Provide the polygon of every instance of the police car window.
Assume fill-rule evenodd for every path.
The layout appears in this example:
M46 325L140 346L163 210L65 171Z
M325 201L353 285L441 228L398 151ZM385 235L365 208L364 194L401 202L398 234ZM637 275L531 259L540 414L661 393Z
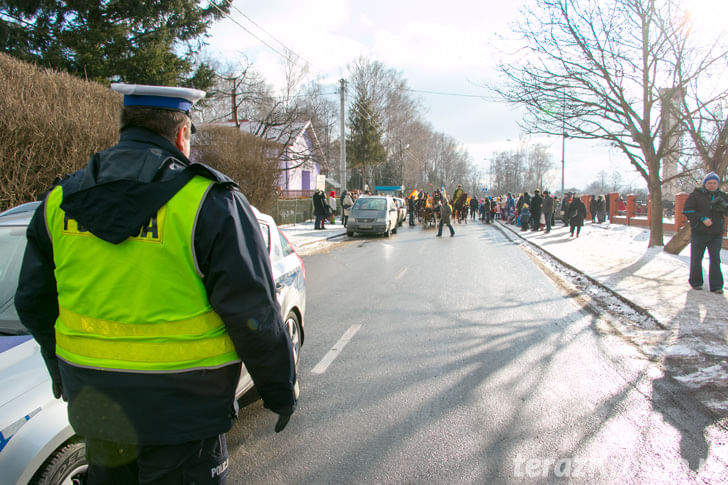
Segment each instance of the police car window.
M280 242L282 251L284 257L289 255L293 253L293 249L292 248L281 232L279 231Z
M263 238L264 241L269 252L270 252L270 230L269 225L259 221L259 224Z

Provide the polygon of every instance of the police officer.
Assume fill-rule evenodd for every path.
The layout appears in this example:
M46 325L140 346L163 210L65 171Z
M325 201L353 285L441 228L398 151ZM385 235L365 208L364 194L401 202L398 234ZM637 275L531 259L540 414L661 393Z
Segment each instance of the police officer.
M211 168L189 160L192 125L188 110L206 93L193 89L117 84L111 88L124 94L119 143L92 156L87 166L52 188L32 219L15 302L21 320L37 340L51 377L55 396L68 401L68 418L76 433L87 440L88 483L135 484L226 483L228 456L224 433L230 429L238 409L234 397L243 361L266 407L279 415L274 431L283 430L296 406L296 374L289 335L285 331L276 297L268 253L252 209L233 181Z

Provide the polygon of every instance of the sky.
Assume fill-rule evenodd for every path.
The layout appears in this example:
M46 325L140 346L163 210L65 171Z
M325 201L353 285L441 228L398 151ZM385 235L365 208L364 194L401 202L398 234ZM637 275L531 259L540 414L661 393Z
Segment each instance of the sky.
M310 64L312 74L333 93L338 89L338 80L347 77L347 67L360 56L379 61L386 67L400 72L424 107L424 117L436 130L453 138L469 152L473 165L483 169L486 186L489 161L496 151L515 149L522 134L517 124L523 113L520 109L482 98L493 96L483 85L498 80L494 68L512 36L511 31L525 0L452 0L446 3L405 0L370 0L366 1L328 0L247 2L235 0L229 17L215 23L211 29L206 54L212 58L232 62L246 58L274 85L283 78L282 44ZM638 188L646 186L643 179L631 166L622 153L599 143L567 139L563 153L565 186L582 189L597 179L599 172L619 172L622 184ZM549 187L552 191L561 189L562 141L560 137L535 137L530 140L548 145L555 167L551 174ZM724 0L683 0L693 8L697 21L715 23L716 10L728 15L728 3ZM450 93L446 95L421 92Z

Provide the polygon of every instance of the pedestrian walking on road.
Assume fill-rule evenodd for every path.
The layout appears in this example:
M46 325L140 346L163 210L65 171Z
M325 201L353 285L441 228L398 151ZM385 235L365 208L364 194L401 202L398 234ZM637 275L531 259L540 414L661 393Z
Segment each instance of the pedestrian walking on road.
M440 205L440 220L438 226L438 232L436 237L442 237L442 231L444 224L449 228L451 237L455 235L454 229L451 223L452 208L445 198Z
M479 203L477 197L473 196L472 196L470 200L470 212L471 218L472 220L476 220L478 212Z
M68 419L75 433L85 439L88 464L84 484L225 484L229 462L225 433L231 429L237 413L235 394L243 361L266 407L279 415L275 430L283 430L296 406L296 373L291 343L280 314L268 252L254 211L233 180L209 167L189 161L192 126L188 111L205 93L195 89L114 84L111 88L125 95L120 120L120 141L115 145L92 156L87 166L55 185L35 212L27 231L28 241L15 298L16 313L38 342L51 378L53 395L68 401Z
M728 212L728 195L719 190L720 180L716 173L711 172L704 179L703 186L694 190L686 201L683 212L688 217L691 227L691 249L689 282L693 289L702 289L703 283L703 273L702 262L706 247L709 255L709 285L712 292L723 293L724 281L720 266L720 254L723 236L725 231L724 219Z
M491 222L491 208L492 200L488 197L486 197L483 202L483 206L484 218L485 223L490 224Z

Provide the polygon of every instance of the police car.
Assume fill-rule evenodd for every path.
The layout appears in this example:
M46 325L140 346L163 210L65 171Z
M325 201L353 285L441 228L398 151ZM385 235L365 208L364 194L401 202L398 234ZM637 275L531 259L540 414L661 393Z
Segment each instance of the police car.
M26 229L34 212L27 211L0 215L0 390L0 484L67 484L80 483L86 469L84 442L75 435L67 420L66 402L53 398L50 378L41 355L39 346L19 321L13 302L26 242ZM304 336L303 329L306 302L305 287L305 268L303 262L271 217L254 209L264 240L268 246L278 299L284 321L291 338L296 366ZM253 383L248 373L243 371L236 393L238 399L252 389Z

